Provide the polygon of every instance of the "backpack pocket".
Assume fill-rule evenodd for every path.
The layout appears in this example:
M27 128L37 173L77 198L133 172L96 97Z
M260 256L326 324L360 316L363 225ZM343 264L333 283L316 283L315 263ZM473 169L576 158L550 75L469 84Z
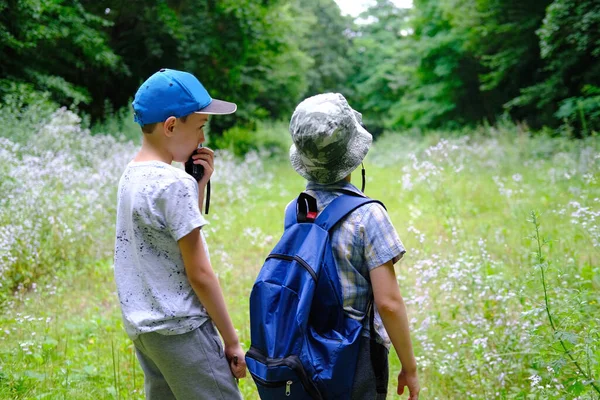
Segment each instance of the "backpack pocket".
M311 399L322 400L322 396L314 384L308 377L298 357L293 355L288 357L277 359L269 359L257 349L251 347L246 356L247 366L256 385L261 399L264 400L278 399L301 400L307 400Z
M285 381L277 381L272 382L263 380L255 375L251 374L253 378L260 396L261 400L279 399L302 400L312 399L305 390L298 378L294 376Z

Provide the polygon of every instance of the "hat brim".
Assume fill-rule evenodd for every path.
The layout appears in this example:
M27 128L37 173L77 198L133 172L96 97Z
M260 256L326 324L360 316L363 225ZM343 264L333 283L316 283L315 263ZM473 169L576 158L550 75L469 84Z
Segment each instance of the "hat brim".
M356 124L357 133L348 143L347 152L340 160L336 160L335 164L331 165L307 165L307 161L298 150L295 145L291 146L289 155L292 166L296 172L309 181L316 182L322 184L329 184L337 182L345 178L349 175L362 163L368 152L372 143L372 135L365 129L361 126Z
M195 113L199 114L220 115L224 115L231 114L235 113L237 109L237 104L229 102L216 99L212 99L211 103L207 106L195 112Z

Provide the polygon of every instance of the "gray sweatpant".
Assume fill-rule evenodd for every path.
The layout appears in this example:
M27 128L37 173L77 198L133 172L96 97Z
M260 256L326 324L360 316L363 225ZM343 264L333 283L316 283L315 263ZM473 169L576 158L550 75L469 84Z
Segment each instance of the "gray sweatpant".
M145 391L147 400L168 400L172 399L181 400L220 400L241 399L241 395L224 354L221 340L211 320L209 320L198 328L188 333L177 335L163 335L156 333L148 333L140 335L134 342L138 359L144 372Z

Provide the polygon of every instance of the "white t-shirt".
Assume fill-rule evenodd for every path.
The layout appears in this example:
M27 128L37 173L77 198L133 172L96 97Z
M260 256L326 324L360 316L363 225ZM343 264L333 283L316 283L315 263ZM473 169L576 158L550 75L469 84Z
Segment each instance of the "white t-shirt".
M114 263L115 267L115 277L125 328L129 336L134 340L140 333L155 332L166 335L180 334L196 329L209 317L188 280L177 241L196 228L201 227L207 223L200 212L198 202L198 183L184 171L159 161L131 162L126 168L119 182ZM202 234L203 245L207 251L205 239Z

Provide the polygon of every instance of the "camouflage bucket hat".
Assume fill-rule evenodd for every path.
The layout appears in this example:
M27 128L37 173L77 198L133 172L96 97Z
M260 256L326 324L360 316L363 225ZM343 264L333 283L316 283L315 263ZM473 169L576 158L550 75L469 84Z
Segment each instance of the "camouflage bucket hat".
M372 142L372 135L362 127L362 115L350 107L344 96L338 93L326 93L307 98L296 107L290 122L290 132L294 144L290 147L290 160L294 169L307 180L323 184L333 183L342 180L360 165L367 153Z

